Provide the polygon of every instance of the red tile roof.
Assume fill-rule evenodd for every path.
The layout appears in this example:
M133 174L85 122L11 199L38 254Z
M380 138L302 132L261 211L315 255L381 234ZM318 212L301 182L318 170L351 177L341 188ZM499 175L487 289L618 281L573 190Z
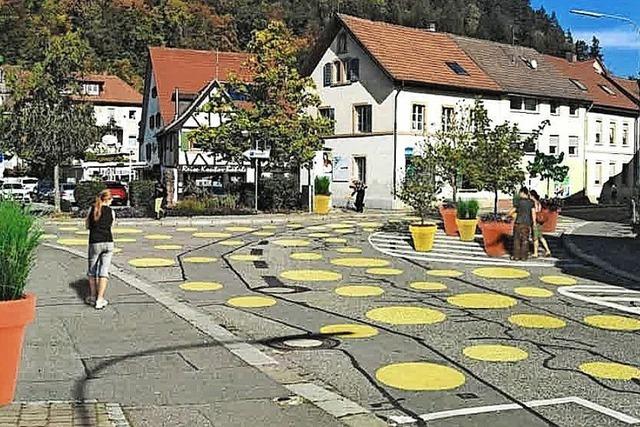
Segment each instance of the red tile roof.
M142 95L135 90L135 89L120 78L114 75L98 74L83 75L79 81L87 83L97 83L101 85L100 95L84 95L80 98L93 103L104 104L116 104L135 105L140 106L142 103Z
M161 47L149 47L151 65L159 98L160 110L164 123L168 125L172 120L175 112L172 97L176 88L182 93L198 94L211 80L228 81L233 74L243 80L250 80L250 74L244 65L250 57L248 53L222 52L180 49Z
M595 106L631 110L638 110L638 106L602 74L598 73L594 67L595 60L570 62L565 59L550 56L545 57L554 64L560 72L564 74L569 79L573 79L577 80L587 87L586 93ZM614 95L607 93L601 86L605 86L613 91Z
M339 18L347 28L370 54L393 79L429 85L491 91L500 91L500 86L480 68L458 45L449 35L425 30L363 19L341 14ZM469 75L458 75L447 66L446 62L456 62L466 70Z
M618 77L613 77L613 80L629 93L635 97L636 99L640 100L640 83L636 80L631 80Z

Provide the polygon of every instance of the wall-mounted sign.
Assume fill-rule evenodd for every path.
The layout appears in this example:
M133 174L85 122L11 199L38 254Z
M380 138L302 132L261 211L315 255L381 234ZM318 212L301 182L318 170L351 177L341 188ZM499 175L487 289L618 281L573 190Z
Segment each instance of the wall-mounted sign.
M340 154L333 153L333 182L349 182L351 177L351 160L349 156Z

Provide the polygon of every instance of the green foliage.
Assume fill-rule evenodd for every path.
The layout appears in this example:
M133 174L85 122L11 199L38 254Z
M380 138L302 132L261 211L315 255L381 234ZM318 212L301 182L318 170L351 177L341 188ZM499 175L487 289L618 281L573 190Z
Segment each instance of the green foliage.
M280 212L294 210L300 208L300 194L297 181L293 176L286 177L282 175L275 175L270 178L262 178L260 182L259 197L259 204L260 210L268 212Z
M330 188L330 179L325 176L316 176L314 182L314 191L315 195L322 195L329 196L331 195Z
M129 193L130 202L132 207L151 212L154 206L155 186L155 182L150 180L137 180L129 183Z
M236 213L245 213L240 209L238 209L238 205L239 195L225 195L223 196L210 196L202 198L188 197L178 202L168 213L173 216L190 216L213 215L222 215Z
M457 204L457 218L464 220L472 219L476 219L480 207L478 201L474 199L467 200L459 200Z
M400 188L396 195L403 202L414 209L416 213L421 218L422 224L433 206L437 195L442 191L442 184L437 175L437 161L436 157L433 153L433 149L429 144L425 144L421 153L412 158L412 169L406 173L401 183Z
M468 211L468 206L467 201L463 200L459 200L456 205L456 211L458 220L459 219L468 219L469 214Z
M0 301L16 300L23 297L28 278L34 264L36 253L42 232L38 226L35 218L26 207L21 207L18 203L7 200L0 200Z
M87 181L78 183L74 191L74 195L75 201L80 210L88 210L93 204L97 196L102 190L106 189L106 185L100 181Z
M546 193L548 198L550 191L550 184L552 180L556 182L563 182L569 173L569 167L565 165L562 165L564 157L564 151L557 156L547 155L537 150L536 151L534 160L527 165L527 170L532 178L540 177L542 179L547 181L547 189Z

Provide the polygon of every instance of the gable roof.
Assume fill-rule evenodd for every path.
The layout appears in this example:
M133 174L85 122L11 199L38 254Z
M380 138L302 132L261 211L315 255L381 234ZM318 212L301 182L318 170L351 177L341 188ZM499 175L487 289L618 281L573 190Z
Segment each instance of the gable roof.
M612 77L612 80L631 96L635 98L640 103L640 81L636 80L625 79L620 77Z
M131 86L117 76L102 74L87 74L78 79L81 83L98 83L101 87L99 95L83 95L77 98L81 100L97 104L117 104L141 106L142 102L142 95Z
M553 63L559 71L563 73L567 78L576 80L582 83L587 89L585 93L593 103L596 106L608 108L638 111L638 106L624 92L620 90L606 77L604 68L595 60L591 60L574 62L570 62L565 59L547 56L547 59ZM603 86L611 90L613 94L607 93ZM596 71L597 66L603 73Z
M250 57L248 53L232 52L224 52L180 49L161 47L150 47L149 51L151 68L157 89L160 111L164 123L168 124L172 122L175 114L175 110L172 99L174 93L177 88L181 93L198 94L212 81L227 82L233 74L241 80L250 81L252 76L244 65Z
M339 21L389 77L395 81L465 89L473 89L485 91L500 91L499 85L478 66L452 39L449 35L416 28L406 27L377 21L373 21L342 14L338 14ZM457 62L469 75L458 75L447 66L446 62Z
M590 99L563 75L546 56L531 48L510 45L486 40L476 39L454 35L448 35L506 92L543 97L581 100L586 102Z

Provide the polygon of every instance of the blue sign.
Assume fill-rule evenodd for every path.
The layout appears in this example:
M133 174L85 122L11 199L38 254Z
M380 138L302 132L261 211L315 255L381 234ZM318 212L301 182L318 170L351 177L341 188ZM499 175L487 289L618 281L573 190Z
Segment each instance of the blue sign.
M0 152L0 163L4 162L4 157L3 153Z

